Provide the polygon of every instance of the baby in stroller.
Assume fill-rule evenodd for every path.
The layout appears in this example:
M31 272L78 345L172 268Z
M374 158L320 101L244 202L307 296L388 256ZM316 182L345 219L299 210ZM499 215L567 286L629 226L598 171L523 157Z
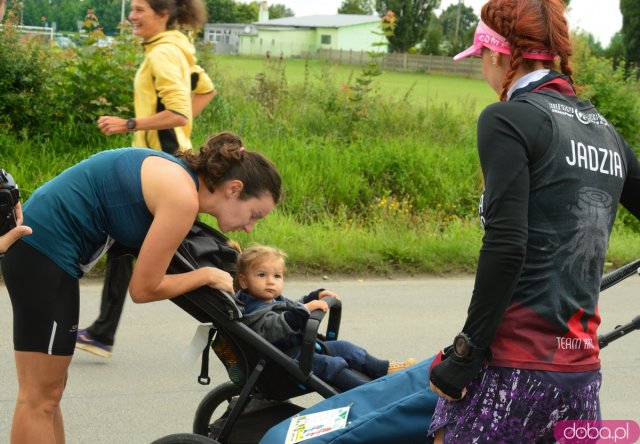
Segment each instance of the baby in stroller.
M312 292L296 302L286 298L281 294L283 290L286 253L274 247L259 245L252 245L243 251L238 259L236 285L240 288L235 297L244 304L244 323L294 360L299 358L303 331L311 312L318 309L327 312L328 305L324 298L338 298L337 294L322 288ZM312 359L312 371L320 378L343 392L385 375L407 368L416 363L415 359L410 358L402 362L392 362L374 357L361 347L348 341L335 340L318 343Z

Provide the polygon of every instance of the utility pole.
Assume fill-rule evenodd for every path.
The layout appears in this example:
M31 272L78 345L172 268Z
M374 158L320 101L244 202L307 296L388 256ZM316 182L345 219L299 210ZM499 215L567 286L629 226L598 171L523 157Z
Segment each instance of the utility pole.
M120 30L120 34L122 35L124 31L125 15L125 0L121 0L121 13Z
M457 11L456 23L455 34L455 43L457 44L459 40L458 34L459 32L459 27L461 11L461 0L458 0Z

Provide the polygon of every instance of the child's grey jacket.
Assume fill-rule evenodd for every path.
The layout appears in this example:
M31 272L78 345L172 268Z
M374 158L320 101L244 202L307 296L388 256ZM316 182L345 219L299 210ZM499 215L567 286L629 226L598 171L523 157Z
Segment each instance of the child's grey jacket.
M265 339L283 351L289 351L300 344L302 338L301 334L309 317L309 312L303 304L318 299L318 295L322 289L314 291L297 302L293 301L281 295L269 302L258 299L241 290L236 294L236 298L244 304L244 313L243 322Z

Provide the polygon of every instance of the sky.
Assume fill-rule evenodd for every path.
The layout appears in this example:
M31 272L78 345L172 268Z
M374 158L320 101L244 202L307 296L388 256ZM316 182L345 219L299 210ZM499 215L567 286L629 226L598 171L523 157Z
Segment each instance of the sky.
M579 29L590 33L606 48L609 44L611 37L622 28L622 18L619 8L619 0L572 0L567 15L571 29ZM342 0L270 0L268 4L283 4L295 12L295 16L318 15L330 15L335 14L342 3ZM465 5L472 7L479 17L481 7L487 0L462 0ZM445 9L451 4L457 4L457 0L441 0L441 9Z

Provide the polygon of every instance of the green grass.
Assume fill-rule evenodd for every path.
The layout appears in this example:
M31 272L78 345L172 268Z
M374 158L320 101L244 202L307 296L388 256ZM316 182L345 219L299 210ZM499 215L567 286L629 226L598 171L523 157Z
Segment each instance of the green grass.
M479 113L483 108L497 100L496 93L482 80L466 78L466 77L431 74L420 72L405 72L386 71L374 80L377 86L375 92L384 97L399 99L406 98L407 103L416 106L445 103L457 106L472 107L475 113ZM285 63L286 80L293 84L302 84L307 77L310 82L323 82L328 79L336 86L348 83L362 72L362 67L355 65L339 65L319 60L287 59ZM241 77L251 81L259 72L264 72L267 65L263 58L216 55L215 60L222 78L234 78ZM278 62L272 61L269 65L276 65Z
M243 245L255 242L275 245L288 251L290 273L421 273L474 272L483 233L477 220L477 202L483 186L476 149L476 119L480 111L497 97L482 80L414 72L385 72L373 79L373 91L359 96L355 80L363 76L359 66L341 66L319 61L291 59L266 65L264 59L213 55L201 52L199 57L219 89L219 95L196 120L193 138L194 147L202 144L208 135L227 129L241 135L246 147L260 151L275 162L283 177L286 199L269 217L259 223L251 233L227 233ZM80 110L71 101L65 115L54 135L47 137L37 128L25 133L0 128L1 165L14 175L26 199L37 186L94 152L130 144L129 134L106 138L95 126L96 111ZM640 223L635 226L623 216L617 219L607 260L617 266L640 256ZM88 90L77 89L84 83L66 80L48 86L54 104L65 105L65 86L92 103L96 101ZM86 77L113 68L113 74L123 74L122 85L129 80L108 56L78 60L88 69ZM122 94L111 114L122 115L130 104L128 95Z

